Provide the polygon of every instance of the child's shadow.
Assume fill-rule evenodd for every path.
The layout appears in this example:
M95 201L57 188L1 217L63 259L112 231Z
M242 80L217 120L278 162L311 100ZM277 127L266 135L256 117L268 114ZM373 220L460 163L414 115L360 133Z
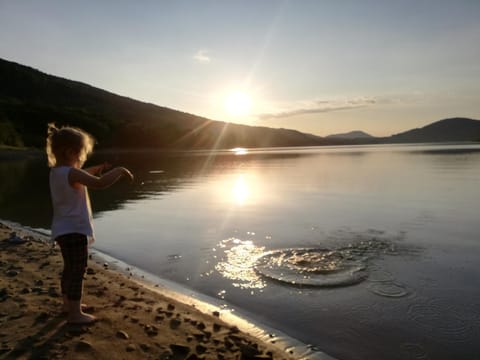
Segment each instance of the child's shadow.
M51 316L45 313L41 313L36 319L33 326L44 323L43 327L39 329L35 335L26 337L18 342L12 351L8 353L6 358L11 359L25 358L32 359L46 359L51 358L54 352L59 356L67 348L62 346L63 342L76 336L79 336L87 331L85 326L68 324L66 321L64 314Z

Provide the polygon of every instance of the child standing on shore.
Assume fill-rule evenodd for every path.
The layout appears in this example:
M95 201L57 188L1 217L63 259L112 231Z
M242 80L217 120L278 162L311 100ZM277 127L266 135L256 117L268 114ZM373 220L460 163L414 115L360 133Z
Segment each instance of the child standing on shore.
M107 188L124 176L133 180L132 172L123 167L117 167L101 175L106 166L100 165L85 169L81 168L93 149L94 141L92 136L81 129L70 127L56 128L54 124L49 124L46 148L50 170L50 189L53 208L52 237L60 246L64 264L61 286L64 304L64 309L68 314L67 320L69 323L86 324L93 322L95 317L83 312L81 303L83 284L83 278L87 265L89 240L93 241L92 215L87 188Z

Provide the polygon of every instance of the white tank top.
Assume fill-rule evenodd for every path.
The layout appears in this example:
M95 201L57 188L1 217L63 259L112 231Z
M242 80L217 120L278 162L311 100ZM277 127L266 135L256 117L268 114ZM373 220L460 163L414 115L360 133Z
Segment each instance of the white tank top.
M93 233L92 214L88 192L86 187L82 185L74 188L70 184L68 178L69 173L72 167L67 166L51 167L50 174L50 189L53 208L53 219L51 228L52 240L64 234L77 233L85 235L93 240Z

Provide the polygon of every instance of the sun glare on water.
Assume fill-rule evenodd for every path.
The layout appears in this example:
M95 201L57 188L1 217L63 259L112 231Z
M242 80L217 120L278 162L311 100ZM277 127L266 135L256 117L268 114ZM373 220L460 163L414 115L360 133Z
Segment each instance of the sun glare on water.
M237 148L233 148L229 150L232 152L236 155L243 155L248 154L248 149L239 147L235 147Z
M235 203L239 205L244 205L248 199L250 195L250 189L248 183L243 175L240 175L236 180L232 189L231 193Z
M233 92L226 97L225 104L225 109L229 115L236 117L241 117L246 116L249 114L251 106L251 99L249 95L243 92Z
M262 201L263 196L262 196L265 191L261 185L257 176L251 172L247 172L243 173L239 173L232 175L224 176L212 189L212 196L221 204L227 207L227 209L231 209L243 207L249 207L257 204Z

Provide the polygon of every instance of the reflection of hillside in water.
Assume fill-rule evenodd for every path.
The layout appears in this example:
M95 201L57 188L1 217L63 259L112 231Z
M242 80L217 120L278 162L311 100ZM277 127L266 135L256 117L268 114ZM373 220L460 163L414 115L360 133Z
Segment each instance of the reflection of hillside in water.
M190 187L203 178L231 169L240 167L245 163L268 161L281 166L281 162L312 154L286 153L260 153L237 156L228 152L220 152L213 155L207 152L164 153L160 152L141 152L125 153L99 153L94 155L86 165L100 163L106 161L115 166L121 165L130 168L136 177L133 185L123 180L108 189L90 191L94 216L99 216L102 212L120 209L128 202L162 195ZM38 228L50 228L52 212L48 181L49 170L45 158L40 158L2 161L0 167L0 218L6 219L26 225Z
M3 160L0 164L0 218L5 219L35 227L50 227L51 215L51 203L48 186L48 170L45 159L31 159L23 160Z
M103 212L122 208L125 203L154 196L160 197L169 193L191 187L206 178L241 169L245 167L262 169L276 167L287 167L301 158L337 156L358 159L372 154L371 148L321 148L305 148L259 149L250 150L246 155L236 155L229 151L219 151L214 153L207 151L175 152L144 151L132 152L97 152L87 164L96 164L106 161L115 166L122 165L131 169L136 177L133 185L123 181L107 189L90 191L94 215L99 216ZM50 228L52 210L48 184L48 171L45 158L41 157L26 159L2 159L0 166L0 217L34 227ZM404 147L405 155L414 155L424 156L426 164L442 171L448 168L464 168L472 158L468 156L473 152L478 152L478 148L470 149L442 148ZM387 146L378 150L388 150ZM389 156L388 152L384 152L385 157ZM400 178L405 174L398 174Z

